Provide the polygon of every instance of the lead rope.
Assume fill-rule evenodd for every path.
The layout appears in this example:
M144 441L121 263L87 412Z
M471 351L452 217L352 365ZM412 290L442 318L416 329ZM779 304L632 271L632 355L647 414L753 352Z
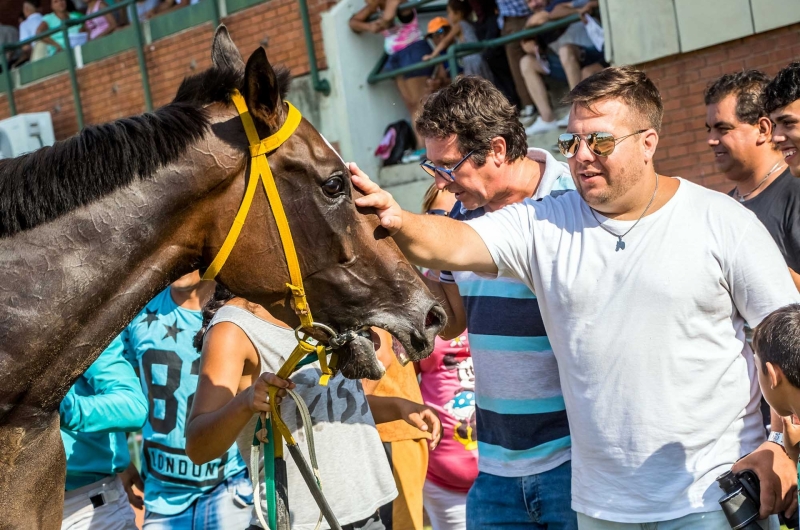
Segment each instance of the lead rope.
M301 416L304 432L306 438L309 456L316 481L322 491L322 485L315 448L312 420L308 408L302 399L294 390L287 390L287 393L291 396L295 403ZM261 504L260 491L260 477L254 473L251 477L257 518L265 530L272 527L267 523ZM259 469L261 458L261 444L256 442L254 437L254 442L251 447L250 456L250 468L255 470ZM321 509L314 530L318 530L324 517ZM260 431L262 427L262 422L265 418L261 417L258 421L256 427L256 432ZM266 456L266 446L264 452Z

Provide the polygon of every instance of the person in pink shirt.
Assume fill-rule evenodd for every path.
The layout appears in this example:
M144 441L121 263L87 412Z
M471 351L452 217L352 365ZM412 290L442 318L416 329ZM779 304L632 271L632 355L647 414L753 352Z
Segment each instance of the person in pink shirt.
M423 502L434 530L457 530L466 528L466 496L478 473L474 386L474 372L466 332L453 340L445 340L437 337L434 350L430 357L420 361L420 387L424 403L437 412L442 424L442 440L435 451L430 452L427 475L423 491Z
M84 25L85 29L88 34L89 40L94 40L111 33L116 29L117 23L113 16L110 13L103 16L94 18L86 21ZM102 0L89 0L86 14L90 15L108 7L106 3Z

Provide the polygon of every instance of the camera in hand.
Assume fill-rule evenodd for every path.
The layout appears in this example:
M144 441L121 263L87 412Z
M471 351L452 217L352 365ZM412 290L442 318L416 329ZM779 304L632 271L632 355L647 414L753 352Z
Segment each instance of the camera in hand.
M730 471L722 474L716 479L719 486L725 494L719 501L728 522L733 530L761 530L758 520L760 505L760 483L756 474L750 470L744 470L737 473ZM791 529L798 529L798 513L790 519L786 519L783 514L779 514L780 523Z

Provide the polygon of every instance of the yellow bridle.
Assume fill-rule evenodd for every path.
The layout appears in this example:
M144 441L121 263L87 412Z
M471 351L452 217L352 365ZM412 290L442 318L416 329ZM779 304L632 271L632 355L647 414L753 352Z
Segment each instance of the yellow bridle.
M303 328L311 329L313 321L304 290L300 267L287 218L266 156L282 145L295 131L301 122L302 116L294 106L287 102L288 114L284 123L276 133L262 140L259 137L243 96L236 90L232 95L232 100L240 116L250 145L251 165L248 185L242 202L228 234L215 258L203 275L203 280L212 280L216 277L228 258L239 236L250 209L259 181L263 182L264 188L276 222L287 263L291 283L286 284L291 291L294 299L295 309Z
M240 116L250 145L251 163L249 179L243 200L231 227L219 251L203 276L203 280L212 280L216 277L228 258L239 236L250 209L259 181L263 182L264 188L276 222L287 263L291 283L286 284L293 296L295 309L301 323L300 329L311 330L314 323L307 301L298 259L288 221L266 156L281 146L295 131L301 122L302 116L296 108L287 102L288 112L285 122L276 133L262 140L260 139L244 98L238 91L233 91L232 100ZM325 386L332 373L327 361L325 345L321 343L314 345L298 336L298 345L278 372L279 377L288 378L302 360L310 354L316 354L321 366L323 374L319 383ZM277 413L272 415L272 422L278 432L290 443L295 443L291 433ZM269 387L270 403L275 403L277 387ZM274 450L282 452L282 445L278 442Z

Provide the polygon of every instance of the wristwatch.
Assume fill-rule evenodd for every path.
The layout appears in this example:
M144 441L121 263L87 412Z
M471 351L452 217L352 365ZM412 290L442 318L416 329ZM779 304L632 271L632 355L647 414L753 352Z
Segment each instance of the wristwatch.
M779 432L771 431L768 437L767 441L775 443L781 446L782 447L784 447L784 437L782 432Z

